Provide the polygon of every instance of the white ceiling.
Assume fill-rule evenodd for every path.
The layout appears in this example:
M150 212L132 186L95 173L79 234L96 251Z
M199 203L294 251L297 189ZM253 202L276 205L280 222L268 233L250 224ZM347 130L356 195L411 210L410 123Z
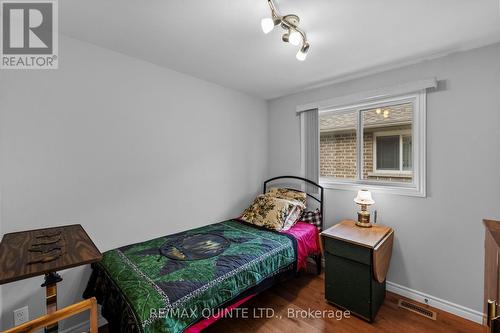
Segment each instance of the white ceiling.
M500 41L500 0L275 0L281 14L292 13L300 15L302 28L306 31L311 47L307 60L301 63L295 59L296 47L282 42L278 29L266 35L261 32L260 19L270 15L266 0L60 0L60 29L63 34L229 87L267 99L287 94L298 90L347 77L357 73L415 61L423 58L476 47Z

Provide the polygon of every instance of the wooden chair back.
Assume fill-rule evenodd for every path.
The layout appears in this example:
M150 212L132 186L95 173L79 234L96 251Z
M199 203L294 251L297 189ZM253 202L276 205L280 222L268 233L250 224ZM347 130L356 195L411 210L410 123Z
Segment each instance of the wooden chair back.
M85 311L90 309L90 333L98 333L97 300L93 297L46 315L40 317L20 325L4 331L4 333L26 333L35 331L58 322L64 319Z

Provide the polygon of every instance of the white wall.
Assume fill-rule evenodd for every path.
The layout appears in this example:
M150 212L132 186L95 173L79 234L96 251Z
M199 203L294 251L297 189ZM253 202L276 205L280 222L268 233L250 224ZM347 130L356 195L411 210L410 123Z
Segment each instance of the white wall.
M487 217L500 219L500 43L492 46L450 56L354 80L280 98L269 102L269 175L298 174L300 169L299 144L299 120L294 113L297 105L435 76L441 81L438 90L428 94L427 178L428 198L374 194L380 222L395 228L396 241L388 280L393 282L478 311L482 311L483 285L483 252L484 232L481 220ZM354 218L357 208L353 202L355 191L327 190L326 195L326 224L330 226L345 218Z
M1 204L2 233L75 223L82 224L101 251L233 217L239 214L259 190L267 172L267 107L266 102L220 86L68 38L61 38L60 69L51 71L1 71L0 76L0 123L2 199ZM44 312L42 277L4 285L1 292L4 309L1 328L12 326L12 311L28 303L32 319ZM60 286L60 307L79 300L90 270L77 268L63 272L64 280Z
M2 287L0 284L0 328L1 330L3 319L3 302L2 291ZM0 178L0 235L3 235L2 227L1 214L1 191L2 185L1 187L2 181L1 176ZM1 146L1 142L0 144ZM1 168L1 164L0 166Z

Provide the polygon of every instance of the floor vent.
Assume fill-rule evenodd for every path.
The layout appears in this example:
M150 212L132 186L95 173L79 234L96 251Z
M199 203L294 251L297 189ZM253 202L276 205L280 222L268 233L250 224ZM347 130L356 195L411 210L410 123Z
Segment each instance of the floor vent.
M434 311L428 309L421 305L414 303L401 299L399 299L398 305L399 307L410 311L423 316L430 319L435 320L437 319L437 313Z

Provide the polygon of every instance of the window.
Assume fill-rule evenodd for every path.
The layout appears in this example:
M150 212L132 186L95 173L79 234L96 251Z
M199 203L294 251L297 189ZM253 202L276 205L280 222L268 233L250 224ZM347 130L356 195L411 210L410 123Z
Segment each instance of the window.
M421 196L425 196L425 90L419 93L392 98L388 98L339 107L319 108L319 155L320 183L329 188L347 188L360 187L396 193Z
M412 156L411 146L412 136L410 131L398 131L392 132L388 132L382 132L374 133L374 138L373 153L374 163L373 174L379 173L383 175L398 175L400 174L411 175L412 165L411 166Z
M327 177L343 179L356 179L357 175L357 157L356 144L357 142L356 121L358 114L354 109L342 112L324 112L320 113L320 177Z

